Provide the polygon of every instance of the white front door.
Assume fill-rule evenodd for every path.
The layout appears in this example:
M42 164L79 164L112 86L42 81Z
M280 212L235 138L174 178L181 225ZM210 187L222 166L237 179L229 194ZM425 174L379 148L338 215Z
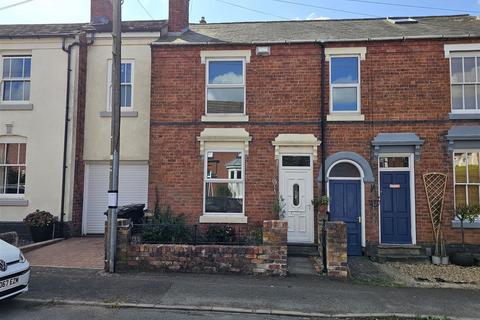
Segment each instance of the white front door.
M313 207L311 202L313 198L313 176L311 166L300 167L286 166L282 165L280 169L280 194L283 200L284 215L288 222L288 242L293 243L314 243L314 222Z

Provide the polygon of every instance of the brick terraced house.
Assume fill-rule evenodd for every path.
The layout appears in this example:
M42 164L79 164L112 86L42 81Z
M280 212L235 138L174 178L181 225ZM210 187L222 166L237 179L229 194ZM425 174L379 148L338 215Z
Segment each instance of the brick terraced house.
M170 1L169 29L152 46L149 182L149 200L152 207L157 191L161 205L171 207L175 214L185 214L190 224L205 223L260 225L263 220L278 218L271 208L278 199L289 223L288 238L289 243L313 244L317 242L317 223L311 200L322 195L322 188L329 198L330 219L345 221L348 227L348 251L349 255L374 254L385 248L398 249L399 254L425 254L421 246L434 242L423 178L424 173L437 172L448 174L442 234L448 244L458 244L460 240L459 222L454 219L454 206L479 203L480 109L480 20L469 15L403 18L307 21L188 24L189 0ZM480 245L480 221L467 225L466 242Z

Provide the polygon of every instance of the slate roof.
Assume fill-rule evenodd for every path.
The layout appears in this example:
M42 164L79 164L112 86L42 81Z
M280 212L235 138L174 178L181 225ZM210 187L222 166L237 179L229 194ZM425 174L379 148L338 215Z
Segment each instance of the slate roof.
M281 21L259 22L190 24L190 30L179 36L163 36L154 44L179 44L232 43L244 44L249 43L313 42L320 41L346 41L379 40L406 38L433 38L446 37L450 38L469 37L480 37L480 21L475 16L463 15L448 16L413 17L418 23L394 24L385 18L367 19L314 20L302 21Z
M93 32L111 32L112 28L111 24L93 26L88 23L74 23L72 24L22 24L0 25L0 38L9 38L50 37L55 37L75 34L82 31ZM122 24L122 31L127 32L159 32L166 25L167 21L165 20L150 20L148 21L124 21Z

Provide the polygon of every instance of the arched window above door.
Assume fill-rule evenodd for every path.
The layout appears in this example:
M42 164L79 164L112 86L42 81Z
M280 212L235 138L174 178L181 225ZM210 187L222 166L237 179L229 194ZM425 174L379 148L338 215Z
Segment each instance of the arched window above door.
M347 162L343 162L336 164L331 170L329 174L329 178L359 178L362 176L361 175L359 171L356 166L352 164Z

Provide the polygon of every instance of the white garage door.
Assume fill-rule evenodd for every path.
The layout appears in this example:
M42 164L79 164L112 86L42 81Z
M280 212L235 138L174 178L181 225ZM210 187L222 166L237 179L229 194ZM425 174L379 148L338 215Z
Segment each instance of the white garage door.
M105 164L88 164L86 167L86 175L84 199L85 199L83 220L84 218L83 229L83 234L103 234L106 217L104 213L108 208L108 197L107 195L109 187L109 165ZM148 165L138 164L121 164L119 176L119 205L124 205L134 203L143 203L147 204L148 188Z

